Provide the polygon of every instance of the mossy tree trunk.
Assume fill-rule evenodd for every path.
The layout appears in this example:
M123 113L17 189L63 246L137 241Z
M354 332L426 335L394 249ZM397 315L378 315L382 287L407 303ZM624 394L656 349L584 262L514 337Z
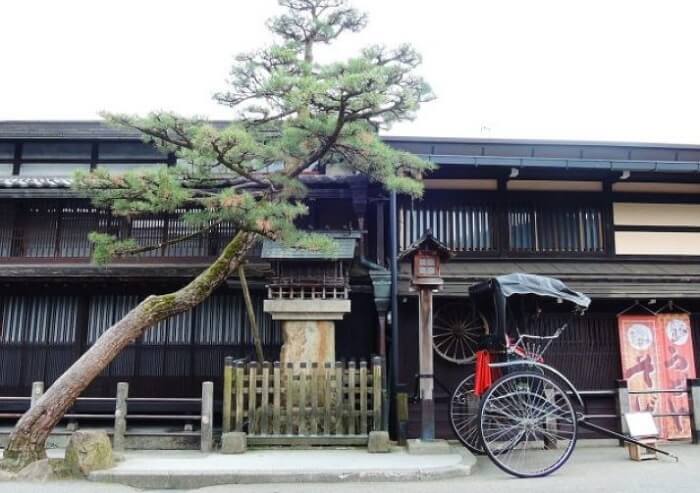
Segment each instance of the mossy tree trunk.
M245 255L254 243L256 234L247 232L239 232L225 248L217 260L186 286L173 293L149 296L123 318L108 329L47 391L36 404L21 417L12 434L8 445L4 452L4 466L15 469L46 457L45 444L50 433L87 387L113 360L130 343L142 335L145 330L162 320L190 309L202 302L232 273L236 270Z

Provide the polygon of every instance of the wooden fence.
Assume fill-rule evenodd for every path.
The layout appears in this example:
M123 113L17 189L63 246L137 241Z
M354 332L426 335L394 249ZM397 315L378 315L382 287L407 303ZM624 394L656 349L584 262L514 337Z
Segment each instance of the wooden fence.
M103 427L112 438L114 451L122 451L126 449L177 449L186 447L198 438L201 451L207 453L213 451L213 429L214 387L212 382L202 382L202 397L190 398L147 398L129 397L129 384L125 382L118 382L116 397L79 397L71 410L62 418L73 424L62 429L53 430L50 440L64 448L68 438L81 422L87 426L86 430L101 422L113 422L113 428ZM33 382L31 396L0 396L0 419L19 419L27 408L34 406L44 393L44 382ZM143 426L144 422L160 424L178 422L190 424L200 422L200 431L160 431L152 426ZM21 409L5 410L6 405L15 402L25 403ZM0 432L0 448L6 446L7 433ZM142 423L140 427L128 430L127 423L129 421ZM185 406L189 411L161 411L175 407ZM88 409L80 411L75 409L80 407Z
M250 363L236 362L231 358L226 358L224 370L223 431L243 431L248 433L248 443L281 444L356 444L366 443L369 432L383 429L382 409L383 393L383 365L381 357L374 357L369 368L366 361L341 363L282 365L278 362Z

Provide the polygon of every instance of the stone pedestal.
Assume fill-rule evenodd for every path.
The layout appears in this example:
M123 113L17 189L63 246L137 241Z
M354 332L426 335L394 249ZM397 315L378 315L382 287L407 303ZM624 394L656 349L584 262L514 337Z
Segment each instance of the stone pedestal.
M317 363L321 364L335 361L335 320L342 320L344 314L349 312L351 305L350 300L326 299L302 300L275 299L264 301L264 311L271 314L273 320L282 320L283 342L280 359L282 364L291 363Z

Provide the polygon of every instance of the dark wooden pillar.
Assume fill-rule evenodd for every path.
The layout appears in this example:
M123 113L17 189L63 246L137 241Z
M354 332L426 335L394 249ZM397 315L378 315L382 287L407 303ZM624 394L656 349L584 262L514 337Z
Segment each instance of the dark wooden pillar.
M386 311L382 312L378 312L378 324L377 341L376 346L378 354L384 358L386 357Z
M419 395L421 403L421 441L431 441L435 439L435 413L433 395L434 384L433 371L433 292L441 289L443 282L440 272L441 261L446 261L451 255L450 250L427 230L422 238L410 246L401 257L412 259L412 286L419 294L419 312L418 316L419 326L418 342L419 352Z
M420 286L419 291L419 379L419 387L421 402L421 440L433 440L435 436L435 413L433 395L434 384L433 377L434 366L433 361L433 298L432 287Z

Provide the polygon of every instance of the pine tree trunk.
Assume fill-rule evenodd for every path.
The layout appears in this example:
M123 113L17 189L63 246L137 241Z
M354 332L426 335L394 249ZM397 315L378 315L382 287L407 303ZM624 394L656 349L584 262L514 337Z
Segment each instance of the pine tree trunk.
M113 360L131 342L138 338L147 329L161 320L190 309L205 300L237 267L255 241L255 233L239 232L225 248L217 260L191 282L179 290L169 294L149 296L123 318L112 326L67 370L63 373L31 409L20 418L12 434L8 445L4 452L4 466L15 469L46 457L45 442L51 432L85 389Z

